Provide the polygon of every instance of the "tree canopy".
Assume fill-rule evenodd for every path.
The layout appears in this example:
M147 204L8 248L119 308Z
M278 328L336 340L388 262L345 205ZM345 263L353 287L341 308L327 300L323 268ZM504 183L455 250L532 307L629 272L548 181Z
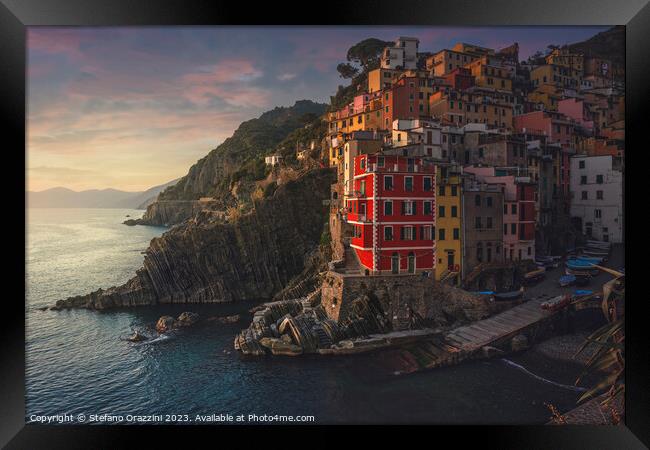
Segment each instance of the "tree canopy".
M350 48L347 53L347 61L361 65L364 71L372 70L378 66L380 56L384 48L388 46L394 45L394 42L381 40L376 38L369 38L359 42Z

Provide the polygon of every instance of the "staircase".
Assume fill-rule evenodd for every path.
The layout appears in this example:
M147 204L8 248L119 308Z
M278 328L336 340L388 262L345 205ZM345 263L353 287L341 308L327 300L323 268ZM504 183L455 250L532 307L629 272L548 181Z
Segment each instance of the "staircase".
M362 274L361 265L355 251L349 244L348 242L344 242L344 262L343 273L348 274Z

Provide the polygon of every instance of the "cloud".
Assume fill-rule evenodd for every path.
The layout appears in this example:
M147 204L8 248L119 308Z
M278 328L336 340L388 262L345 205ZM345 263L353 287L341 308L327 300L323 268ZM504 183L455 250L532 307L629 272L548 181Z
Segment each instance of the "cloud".
M281 81L287 81L296 78L297 74L293 73L283 73L276 78Z

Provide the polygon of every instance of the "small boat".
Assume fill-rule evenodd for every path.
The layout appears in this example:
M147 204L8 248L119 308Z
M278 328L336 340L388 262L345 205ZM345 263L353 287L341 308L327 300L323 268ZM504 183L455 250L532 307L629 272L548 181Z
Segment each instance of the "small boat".
M571 269L567 267L564 272L568 275L575 275L577 278L578 276L585 277L590 277L593 275L598 274L599 270L597 269L590 270L586 270L582 269L582 270Z
M584 261L589 262L593 264L599 264L603 262L603 258L599 257L587 256L579 256L575 258L573 258L580 261Z
M594 291L590 290L575 290L573 295L574 295L575 298L583 297L592 295Z
M593 262L573 258L566 261L566 267L573 270L587 270L592 269L597 265Z
M503 301L514 300L519 298L524 295L523 294L523 288L522 287L521 289L514 291L498 293L494 293L494 296L495 300L499 301L499 300Z
M556 257L544 256L546 257L539 257L535 259L535 261L536 265L540 267L544 267L547 269L557 268L559 265L559 259L556 259Z
M569 304L570 298L568 295L559 295L548 300L540 304L541 308L545 310L556 311Z
M524 279L525 283L532 283L540 280L544 278L546 270L542 266L542 268L537 269L527 273L524 275Z
M598 257L604 260L606 260L609 255L609 253L600 251L586 250L582 251L582 256L587 257Z
M496 293L493 291L474 291L476 292L471 292L472 294L481 296L484 295L493 295Z
M576 276L571 274L572 275L564 275L559 278L559 285L562 287L566 287L571 285L575 283L577 278Z

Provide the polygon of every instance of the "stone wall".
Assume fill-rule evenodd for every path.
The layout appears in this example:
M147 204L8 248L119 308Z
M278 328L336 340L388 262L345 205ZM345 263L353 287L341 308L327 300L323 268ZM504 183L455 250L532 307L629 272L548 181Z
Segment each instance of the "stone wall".
M377 300L390 321L393 330L401 330L419 328L425 326L443 326L482 319L490 315L489 305L486 300L457 288L439 284L432 278L426 278L419 275L379 276L351 276L329 271L325 277L321 290L321 303L328 317L338 322L346 319L350 312L350 305L355 299L365 296Z

